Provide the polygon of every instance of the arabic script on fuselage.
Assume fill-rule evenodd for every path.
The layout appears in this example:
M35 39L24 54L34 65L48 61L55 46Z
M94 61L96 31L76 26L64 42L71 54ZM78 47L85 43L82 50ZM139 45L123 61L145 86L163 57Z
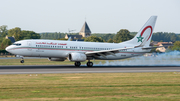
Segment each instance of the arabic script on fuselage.
M36 42L36 44L41 44L45 45L43 44L50 45L67 45L67 43L59 43L47 42Z

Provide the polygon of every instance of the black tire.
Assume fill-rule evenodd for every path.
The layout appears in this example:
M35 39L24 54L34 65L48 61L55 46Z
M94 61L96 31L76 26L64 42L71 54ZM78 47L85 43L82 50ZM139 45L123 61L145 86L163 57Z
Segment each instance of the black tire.
M24 63L24 60L21 60L20 63Z
M73 64L77 67L79 67L81 64L81 62L76 62Z
M93 66L93 62L91 62L89 64L91 68Z
M90 67L94 66L93 65L93 62L87 62L87 66Z

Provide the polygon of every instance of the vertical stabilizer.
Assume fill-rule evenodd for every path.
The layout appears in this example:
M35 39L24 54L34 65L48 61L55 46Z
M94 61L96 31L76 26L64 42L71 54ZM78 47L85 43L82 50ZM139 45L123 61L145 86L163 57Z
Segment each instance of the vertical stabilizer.
M154 28L156 22L157 16L151 16L149 19L140 30L133 39L130 40L123 43L130 44L131 44L135 46L141 46L141 47L145 46L149 46L150 44L150 43L152 36Z

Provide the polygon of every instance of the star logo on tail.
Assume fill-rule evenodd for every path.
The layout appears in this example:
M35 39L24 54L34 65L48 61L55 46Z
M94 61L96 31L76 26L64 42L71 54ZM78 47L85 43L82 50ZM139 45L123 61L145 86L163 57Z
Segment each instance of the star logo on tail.
M141 36L137 37L139 43L141 41L142 42L143 37L140 35Z

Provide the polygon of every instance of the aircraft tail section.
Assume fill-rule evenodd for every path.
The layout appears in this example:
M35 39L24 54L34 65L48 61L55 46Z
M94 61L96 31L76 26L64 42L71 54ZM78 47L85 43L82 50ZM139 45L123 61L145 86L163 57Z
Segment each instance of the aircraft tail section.
M123 43L130 44L132 44L134 46L147 47L151 44L150 43L152 36L154 28L156 22L157 16L151 16L149 19L140 30L133 39L130 40Z

